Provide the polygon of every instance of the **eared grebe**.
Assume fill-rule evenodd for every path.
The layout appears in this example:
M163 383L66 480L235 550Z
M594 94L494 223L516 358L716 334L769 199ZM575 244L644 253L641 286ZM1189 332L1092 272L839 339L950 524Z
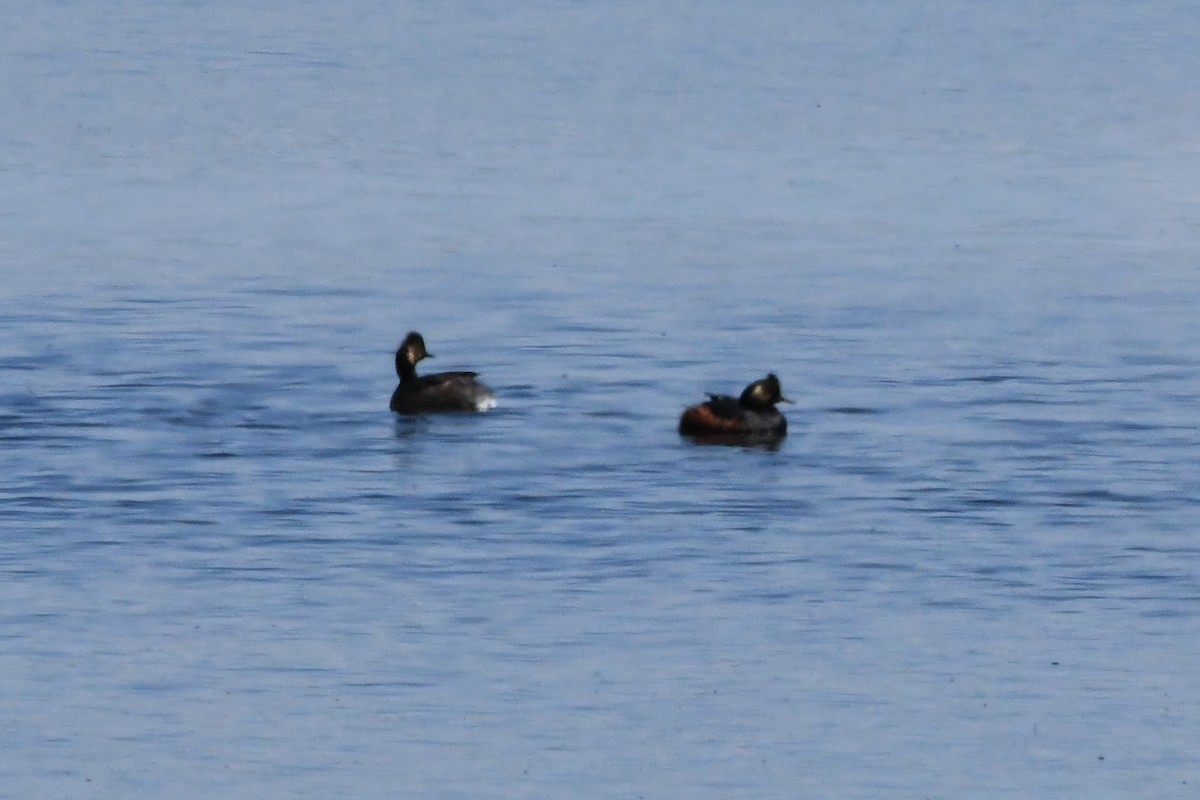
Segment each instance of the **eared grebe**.
M447 372L418 376L415 367L422 358L433 357L427 350L422 336L415 331L408 334L395 354L395 366L400 382L390 400L390 410L405 414L415 414L428 412L465 411L482 411L494 408L496 404L495 397L489 388L476 380L477 373L465 371Z
M730 396L710 394L707 402L687 408L682 414L679 425L679 433L702 441L721 443L760 442L774 442L786 436L787 420L774 406L780 402L793 402L782 396L779 379L772 373L765 378L749 384L737 399Z

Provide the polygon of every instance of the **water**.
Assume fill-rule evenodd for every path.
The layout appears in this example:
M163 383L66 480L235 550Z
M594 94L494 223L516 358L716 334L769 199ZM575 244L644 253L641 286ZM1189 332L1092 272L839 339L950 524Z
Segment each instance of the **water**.
M1200 14L1173 4L865 4L843 9L775 4L512 4L125 3L11 3L0 14L0 151L6 191L0 195L0 525L0 794L15 797L977 797L988 796L1191 797L1200 778L1200 575L1195 525L1200 499L1197 147ZM792 434L779 451L692 446L673 431L679 410L708 391L735 392L770 369L782 376ZM440 369L479 369L502 403L488 415L403 420L389 413L392 349L410 327L425 333Z

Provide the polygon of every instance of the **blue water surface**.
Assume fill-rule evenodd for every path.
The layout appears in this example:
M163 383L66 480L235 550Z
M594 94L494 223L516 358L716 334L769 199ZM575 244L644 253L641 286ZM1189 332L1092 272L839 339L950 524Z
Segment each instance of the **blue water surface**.
M0 543L0 795L14 797L765 798L1192 797L1200 784L1200 426L1200 148L1200 12L1175 3L670 3L98 2L25 0L0 10ZM695 446L675 434L678 412L710 391L732 393L771 370L783 379L791 434L780 449ZM487 415L402 418L388 412L393 350L408 329L423 331L440 369L478 369L501 403Z

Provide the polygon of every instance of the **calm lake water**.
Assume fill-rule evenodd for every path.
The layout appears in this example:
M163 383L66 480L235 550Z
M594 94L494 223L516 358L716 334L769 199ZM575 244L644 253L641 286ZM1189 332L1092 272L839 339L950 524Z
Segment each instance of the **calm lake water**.
M1200 11L1175 3L723 3L27 2L0 9L0 625L0 797L727 798L1194 797L1200 786L1200 261ZM792 434L778 451L691 445L674 432L679 410L710 392L735 392L770 370L782 377ZM388 411L394 348L409 328L424 332L439 369L478 369L502 404L488 415L399 418Z

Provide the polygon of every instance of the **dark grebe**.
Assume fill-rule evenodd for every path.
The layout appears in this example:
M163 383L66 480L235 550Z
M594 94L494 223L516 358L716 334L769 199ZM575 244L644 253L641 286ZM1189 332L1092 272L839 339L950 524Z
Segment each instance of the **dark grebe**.
M395 412L406 414L453 411L484 411L496 407L495 397L489 388L476 380L477 373L464 371L440 373L418 376L415 367L422 358L433 357L427 350L422 336L415 331L408 334L395 354L395 366L400 382L391 398L390 409Z
M730 396L710 394L707 402L687 408L682 414L679 425L679 433L699 440L719 443L762 442L777 441L787 435L787 420L774 406L780 402L793 402L782 396L780 381L772 372L766 378L750 383L737 399Z

